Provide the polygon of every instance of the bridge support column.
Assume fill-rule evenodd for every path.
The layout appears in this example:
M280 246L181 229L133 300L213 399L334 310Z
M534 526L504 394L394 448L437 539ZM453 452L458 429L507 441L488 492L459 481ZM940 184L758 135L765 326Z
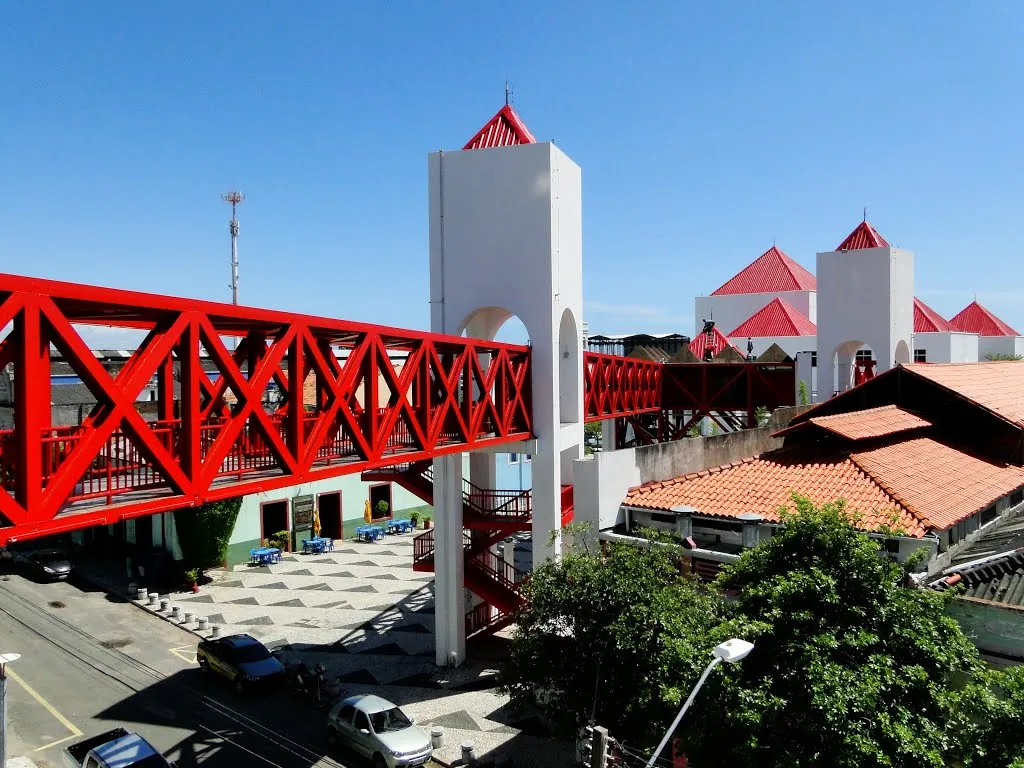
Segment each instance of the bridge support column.
M469 460L470 482L476 487L471 490L471 499L477 489L484 490L496 490L496 469L497 453L475 452L470 454ZM477 499L472 500L482 506L486 503L484 499Z
M462 454L456 454L433 460L434 489L435 591L435 651L437 665L460 664L465 660L466 650L465 621L465 595L463 531Z
M616 419L610 418L601 421L601 432L602 438L601 447L602 451L611 451L616 450L617 445L616 440L617 436L616 431Z

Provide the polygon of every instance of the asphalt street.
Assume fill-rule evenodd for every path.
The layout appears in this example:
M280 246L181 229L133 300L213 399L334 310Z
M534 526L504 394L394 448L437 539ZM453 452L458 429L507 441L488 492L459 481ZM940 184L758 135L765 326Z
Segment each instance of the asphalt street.
M203 675L195 664L195 636L104 593L69 583L37 584L12 574L0 577L0 652L22 653L22 659L8 667L8 757L26 755L42 767L62 765L62 749L78 740L121 726L141 734L181 768L251 765L269 768L302 768L343 765L325 755L324 716L285 692L249 697L236 695L224 681Z

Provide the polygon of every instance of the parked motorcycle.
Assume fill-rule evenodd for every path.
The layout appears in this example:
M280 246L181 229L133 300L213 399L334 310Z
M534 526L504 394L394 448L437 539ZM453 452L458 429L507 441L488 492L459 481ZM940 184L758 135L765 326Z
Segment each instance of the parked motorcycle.
M340 694L342 686L339 680L328 678L326 666L319 664L312 668L303 662L295 662L285 665L286 682L293 691L308 698L316 709L325 709L330 707Z

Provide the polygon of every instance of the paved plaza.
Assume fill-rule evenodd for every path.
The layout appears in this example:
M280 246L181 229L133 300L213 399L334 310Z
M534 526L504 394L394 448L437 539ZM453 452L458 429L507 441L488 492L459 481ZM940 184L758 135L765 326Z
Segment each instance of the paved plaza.
M511 765L560 766L568 764L564 745L549 740L534 720L506 710L507 698L496 691L497 665L471 652L471 660L457 669L441 669L434 664L434 613L433 574L412 571L412 535L388 536L377 543L338 541L333 551L318 555L286 553L280 562L267 566L243 566L208 572L213 581L196 593L171 594L172 604L219 627L222 635L246 632L273 648L282 647L286 659L294 653L310 664L322 663L344 683L343 694L375 693L397 703L425 727L444 726L446 743L436 756L447 763L456 759L462 741L474 741L479 755L488 752Z

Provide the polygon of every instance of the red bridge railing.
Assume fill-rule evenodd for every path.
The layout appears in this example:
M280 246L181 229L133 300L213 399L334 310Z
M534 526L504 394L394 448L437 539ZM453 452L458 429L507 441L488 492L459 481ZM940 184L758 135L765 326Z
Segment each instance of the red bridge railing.
M0 327L9 331L0 343L0 368L13 372L14 429L0 434L0 544L18 537L42 535L368 469L402 461L411 461L531 438L530 350L526 347L273 311L5 275L0 275ZM54 348L98 401L80 427L56 427L51 424L50 357ZM91 324L143 331L146 337L118 372L105 370L82 337L80 328ZM155 377L158 419L147 422L135 405ZM264 406L264 392L273 381L283 396L276 410Z
M586 422L657 412L661 409L662 364L651 361L614 355L586 352L584 356L584 412Z

